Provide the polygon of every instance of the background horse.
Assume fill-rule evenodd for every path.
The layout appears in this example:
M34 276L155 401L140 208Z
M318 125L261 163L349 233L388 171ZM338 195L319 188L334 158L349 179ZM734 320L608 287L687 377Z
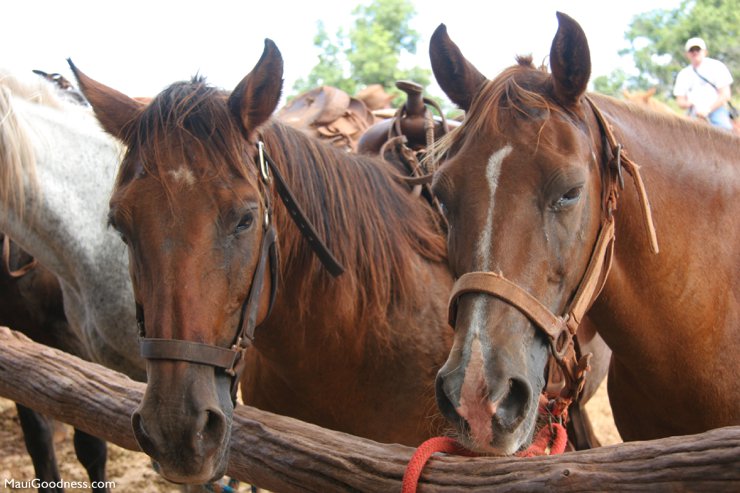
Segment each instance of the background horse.
M0 281L4 296L0 312L2 323L21 331L42 342L116 369L141 380L145 377L144 363L137 353L135 319L126 256L116 235L106 229L107 197L111 188L120 147L102 131L89 110L60 100L53 87L37 77L27 81L4 72L0 76L0 171L0 230L10 235L27 253L9 244L9 265L24 265L31 254L41 264L18 280L6 274ZM38 477L44 480L58 478L48 426L43 417L29 410L18 409ZM105 443L76 431L75 442L78 455L94 481L104 479Z
M644 106L654 111L660 112L665 114L687 118L686 116L679 113L666 103L654 97L656 89L654 87L643 91L637 90L633 91L623 90L622 94L625 100Z
M476 450L508 454L525 445L532 435L545 364L553 346L523 305L538 302L545 313L563 314L576 295L601 232L613 224L617 243L607 246L603 273L609 272L603 290L586 314L614 352L607 385L617 427L625 440L651 439L740 423L739 391L736 383L740 375L740 271L737 264L740 251L740 171L737 154L740 141L728 133L678 118L668 118L604 96L585 94L590 74L590 54L585 34L576 22L559 12L559 27L550 51L551 74L534 68L529 57L489 81L467 60L440 25L434 35L429 49L436 79L452 101L468 111L465 121L437 152L446 159L435 177L434 190L448 211L450 261L457 276L481 271L529 302L506 301L499 288L471 289L457 297L455 345L436 382L440 409ZM658 246L644 236L650 215L647 195L654 206L654 226L662 243L659 255L650 251ZM627 152L617 159L618 141ZM608 253L613 246L613 261L608 271ZM645 181L641 192L640 170Z

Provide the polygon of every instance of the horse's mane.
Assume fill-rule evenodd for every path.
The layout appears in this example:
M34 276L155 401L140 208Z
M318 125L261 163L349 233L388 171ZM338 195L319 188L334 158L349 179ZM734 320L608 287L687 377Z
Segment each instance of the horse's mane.
M64 112L65 117L74 116L74 121L84 120L90 125L98 125L90 110L63 98L55 85L47 80L34 74L22 75L12 73L6 69L0 68L0 206L5 210L11 208L22 218L26 201L26 185L35 193L39 192L36 174L36 155L31 136L32 124L30 115L25 115L19 102L30 103L44 112Z
M289 127L272 120L260 129L261 139L318 232L347 271L338 279L332 279L308 247L277 197L273 192L282 255L281 270L293 295L298 294L291 301L302 316L314 310L317 291L326 300L332 300L332 310L346 315L381 321L387 321L398 303L414 304L422 294L418 288L421 261L444 262L446 255L445 239L435 226L430 210L393 180L391 166L381 160L349 154L325 145ZM158 95L131 128L126 129L131 152L136 154L136 159L127 159L119 172L117 188L133 178L139 163L166 187L165 174L169 171L157 163L171 162L188 165L196 180L242 177L256 184L255 146L245 140L227 104L228 94L207 84L203 78L196 76L191 81L175 83ZM206 157L207 166L201 166L195 156Z
M311 219L336 256L349 270L339 279L331 280L321 265L304 246L295 227L282 225L288 263L294 264L296 271L305 273L300 280L305 305L300 307L302 313L316 308L309 305L312 280L318 277L335 293L336 310L355 309L364 316L381 321L390 318L394 305L418 303L425 290L418 288L421 261L444 262L446 258L445 239L434 224L430 209L393 180L393 168L387 163L378 159L346 153L310 138L301 132L274 121L261 132L265 144L281 167L289 183L298 188L301 202L311 209Z
M25 195L24 176L26 176L31 187L37 188L35 152L23 122L19 116L13 98L55 106L59 101L50 84L39 77L35 83L23 80L4 69L0 69L0 205L4 211L11 209L18 211L19 217L23 217L26 199Z

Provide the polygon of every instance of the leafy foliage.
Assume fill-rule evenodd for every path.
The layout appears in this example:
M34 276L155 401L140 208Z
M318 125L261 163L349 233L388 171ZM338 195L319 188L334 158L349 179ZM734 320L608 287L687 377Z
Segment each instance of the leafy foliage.
M608 76L595 79L594 86L597 91L618 95L624 89L645 89L657 87L656 95L670 99L676 75L688 63L684 55L684 44L688 38L697 36L703 38L707 44L710 57L720 60L728 66L736 83L740 80L740 0L685 0L674 10L657 9L634 17L625 35L631 46L619 54L631 56L638 71L638 75L628 76L621 70L614 71Z
M403 69L399 67L403 52L415 53L420 34L409 27L409 22L417 14L410 0L372 0L369 4L357 6L352 12L355 22L347 34L340 28L334 37L325 31L324 23L319 23L314 45L320 50L319 62L305 79L299 79L292 89L297 92L302 92L321 85L332 85L352 94L370 84L381 84L390 94L399 94L394 84L397 80L408 79L427 86L431 76L430 70L417 67Z

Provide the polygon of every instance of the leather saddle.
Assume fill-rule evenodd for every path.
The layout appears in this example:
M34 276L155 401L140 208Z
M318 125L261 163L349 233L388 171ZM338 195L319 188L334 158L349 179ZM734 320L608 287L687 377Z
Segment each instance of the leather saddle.
M303 131L313 137L328 141L334 146L351 151L356 151L358 142L361 136L369 127L375 123L375 118L362 101L337 88L329 86L321 86L299 95L278 111L276 118L286 124Z

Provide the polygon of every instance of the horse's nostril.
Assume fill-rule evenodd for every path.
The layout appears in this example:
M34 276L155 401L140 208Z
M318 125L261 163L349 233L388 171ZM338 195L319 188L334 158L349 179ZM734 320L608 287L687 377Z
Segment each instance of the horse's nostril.
M460 430L466 426L465 420L457 413L455 406L445 390L444 377L437 375L435 382L435 394L438 408L444 417L452 424L456 424Z
M494 419L499 426L504 430L511 432L521 423L529 409L531 398L530 386L523 380L514 378L509 380L509 390L500 403Z
M143 426L142 419L140 413L137 411L132 414L131 421L133 430L136 435L141 434L145 434Z
M227 424L225 416L221 411L212 409L206 409L199 421L202 425L196 435L197 440L214 440L217 444L227 431Z
M137 441L141 449L146 453L151 456L155 453L155 447L145 429L142 417L140 413L137 411L132 414L131 420L132 426L136 441Z

